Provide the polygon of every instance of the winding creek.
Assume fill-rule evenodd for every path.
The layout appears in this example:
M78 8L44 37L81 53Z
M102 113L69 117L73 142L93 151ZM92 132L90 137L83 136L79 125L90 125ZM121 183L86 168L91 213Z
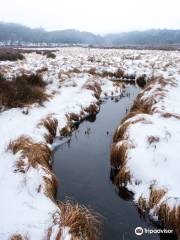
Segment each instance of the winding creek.
M130 84L126 89L124 96L118 99L107 99L101 106L101 111L97 114L96 119L89 119L81 123L79 127L65 143L54 150L53 161L53 165L54 171L59 180L58 198L62 201L66 199L72 199L84 205L89 206L102 215L103 227L103 240L121 240L148 239L152 240L159 239L166 239L165 236L161 236L156 234L145 234L142 236L135 236L134 229L138 226L146 228L156 228L148 219L141 216L132 200L132 194L122 189L118 189L113 185L110 161L110 149L114 132L120 121L125 117L135 98L139 92L138 88Z

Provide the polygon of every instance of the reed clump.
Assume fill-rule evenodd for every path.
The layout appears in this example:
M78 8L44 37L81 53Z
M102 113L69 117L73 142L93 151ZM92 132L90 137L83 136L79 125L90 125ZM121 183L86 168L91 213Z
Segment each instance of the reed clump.
M8 150L11 150L15 155L17 152L21 152L21 155L23 159L27 157L28 159L28 169L30 166L35 167L39 164L44 167L49 168L49 160L51 157L51 151L48 146L42 143L33 143L32 139L26 136L22 136L15 140L10 142L8 148ZM21 170L21 169L22 168L18 169Z
M48 116L47 118L42 121L42 124L47 130L49 132L44 135L46 142L51 144L53 143L53 139L55 138L57 130L58 123L57 119L53 118L52 116Z
M68 227L70 228L70 232L72 235L74 240L75 239L79 239L96 240L100 239L101 235L101 227L100 216L99 216L94 212L86 207L77 203L68 200L65 202L59 202L59 207L61 211L61 227Z

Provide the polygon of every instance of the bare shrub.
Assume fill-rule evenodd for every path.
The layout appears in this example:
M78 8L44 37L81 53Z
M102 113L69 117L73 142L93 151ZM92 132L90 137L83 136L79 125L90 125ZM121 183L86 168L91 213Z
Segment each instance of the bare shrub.
M47 58L50 58L55 59L56 57L56 55L52 52L48 51L50 52L45 53Z
M0 48L0 61L12 61L23 60L24 58L24 56L17 50L10 48Z
M64 227L68 226L70 228L70 232L74 238L92 240L96 240L100 239L101 233L101 228L100 217L95 213L91 210L84 206L78 204L71 201L66 201L65 203L61 202L60 201L59 205L61 212L61 226Z
M19 107L23 107L30 104L37 103L41 104L48 99L49 96L45 93L45 88L46 84L43 80L41 76L37 74L34 74L30 75L25 75L19 76L15 78L11 81L7 81L3 76L0 76L0 107L3 108L3 106L6 110L8 108Z
M139 87L144 88L146 84L146 75L144 74L136 78L136 82Z

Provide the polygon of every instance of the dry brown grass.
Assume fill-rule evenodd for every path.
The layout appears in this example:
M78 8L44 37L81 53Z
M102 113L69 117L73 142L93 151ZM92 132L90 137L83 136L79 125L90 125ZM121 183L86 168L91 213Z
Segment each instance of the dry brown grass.
M179 120L180 120L180 115L176 114L171 114L173 113L165 112L167 113L163 113L162 116L162 117L166 118L170 118L173 117Z
M144 88L145 87L147 82L146 81L146 75L144 74L136 78L136 82L139 87Z
M88 73L94 76L94 75L98 74L96 72L96 68L92 68L88 70Z
M60 129L60 134L62 137L66 137L70 135L72 131L71 125L68 125L64 127L65 128Z
M46 140L46 142L52 144L54 137L55 139L57 129L58 123L57 119L56 119L49 115L47 118L42 121L42 125L48 130L48 134L44 134L46 135L44 136Z
M57 192L57 187L58 181L56 177L51 171L46 169L46 172L52 177L48 178L50 177L45 177L44 175L45 188L44 192L46 195L47 196L53 200L53 202L56 198Z
M116 167L114 168L118 168L125 165L126 161L127 155L128 144L126 143L122 143L120 146L116 144L114 144L112 145L111 154L111 166Z
M91 104L90 106L84 109L84 111L91 115L96 115L99 110L99 108L97 104Z
M24 58L24 57L18 50L11 48L0 48L0 61L12 61L23 60Z
M61 212L61 226L63 227L67 226L70 227L70 232L72 235L74 240L75 238L79 239L96 240L100 239L101 235L101 228L100 217L95 213L91 210L84 206L78 204L71 201L66 201L65 203L61 202L60 201L59 205Z
M151 185L150 190L149 205L150 209L154 208L159 202L166 193L166 191L162 189L156 189L156 188L152 186Z
M12 236L11 235L10 240L28 240L28 238L27 237L23 237L23 236L19 234L16 234Z
M50 51L45 54L47 58L51 58L54 59L56 58L56 54L54 54L54 53Z
M140 122L147 124L151 124L151 122L146 120L145 116L139 117L132 119L134 117L139 114L151 114L156 113L158 109L156 109L155 104L166 96L166 91L165 87L170 84L174 87L175 85L174 81L166 80L162 78L158 78L151 81L146 86L144 91L138 95L130 112L123 120L120 126L116 131L114 135L112 148L111 153L111 157L112 165L116 168L118 173L115 177L115 183L119 186L125 186L131 182L131 174L127 166L127 150L134 146L128 145L125 146L123 145L123 141L128 139L126 135L129 127L133 124ZM158 217L163 226L169 229L173 229L180 236L180 206L175 206L172 210L165 201L161 203L162 198L165 196L166 192L164 189L157 189L153 184L150 188L150 196L147 200L141 196L138 201L138 206L143 212L146 210L155 209ZM156 136L148 136L147 140L149 144L154 144L159 142L160 138ZM164 113L160 112L161 115L166 118L173 117L177 119L180 119L179 115L177 115L170 113ZM147 95L147 97L143 97L151 90L153 90L151 95ZM161 86L157 88L153 88L157 84Z
M114 74L115 79L116 78L119 78L120 79L124 77L124 71L123 70L119 68Z
M115 184L121 187L123 187L127 186L127 184L131 182L131 177L130 172L127 168L125 164L124 166L121 167L120 170L115 178Z
M143 212L145 212L147 208L147 203L145 198L141 195L139 199L138 200L138 208Z
M21 151L22 157L23 158L27 157L29 166L36 167L38 163L39 164L44 167L49 168L49 160L51 157L51 151L47 145L40 143L33 143L33 141L29 138L25 136L21 136L21 137L14 141L11 141L9 144L8 149L10 150L15 154L20 151ZM18 170L21 171L21 168Z
M113 138L113 142L116 143L126 138L124 138L125 136L125 134L130 124L130 122L126 121L128 122L124 122L121 126L117 128L114 134Z
M41 104L49 99L49 97L45 92L46 83L42 79L41 75L37 74L33 74L29 75L25 75L19 76L15 78L10 81L6 80L3 76L0 76L0 108L5 108L5 109L17 107L22 107L30 105L34 103L38 103Z
M93 91L94 95L97 99L99 99L102 91L100 84L95 81L88 81L84 84L83 88L86 89Z
M23 160L24 159L21 159L17 161L15 165L16 169L15 168L15 172L18 172L25 173L25 164Z
M165 228L172 229L175 231L178 236L180 236L180 206L175 206L175 207L171 209L167 204L166 202L162 202L158 210L158 215L159 219Z
M52 174L50 163L51 155L51 151L47 145L40 143L33 143L33 141L29 138L25 136L21 136L20 138L14 141L10 142L8 149L12 151L14 155L15 154L20 151L21 151L21 157L16 163L16 167L15 171L22 172L20 173L25 173L31 167L36 168L39 164L47 174L47 176L44 176L44 183L43 190L46 195L53 200L56 198L57 183L57 179L53 173ZM27 158L28 160L27 166L25 169L25 165L23 160ZM43 186L39 186L38 192L40 192L42 187Z
M41 68L37 70L37 74L41 74L48 71L48 68L46 67L42 67L44 68Z
M68 122L72 122L73 121L77 122L81 120L80 118L81 114L80 115L73 113L68 113L67 115L66 113L66 117L68 121Z
M149 144L157 143L161 140L160 139L159 137L152 136L148 136L147 140Z

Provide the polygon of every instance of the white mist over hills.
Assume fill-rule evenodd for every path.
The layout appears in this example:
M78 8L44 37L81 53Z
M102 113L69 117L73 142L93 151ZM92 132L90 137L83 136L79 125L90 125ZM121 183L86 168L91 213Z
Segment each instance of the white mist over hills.
M127 32L116 34L110 34L103 36L93 34L93 33L82 31L72 29L52 31L47 31L42 28L30 28L23 25L12 23L8 23L0 22L0 45L16 45L39 44L43 44L47 45L52 44L75 44L98 45L105 46L140 45L159 45L180 44L180 30L166 30L168 29L161 30L155 29L143 31L137 31Z
M7 0L5 1L1 0L0 17L0 21L11 22L16 22L35 28L43 27L49 31L68 29L78 29L82 31L87 31L100 34L112 33L116 32L140 30L159 28L178 29L180 26L180 17L179 13L180 5L180 0L135 0L75 0L77 1L69 0L37 0Z

